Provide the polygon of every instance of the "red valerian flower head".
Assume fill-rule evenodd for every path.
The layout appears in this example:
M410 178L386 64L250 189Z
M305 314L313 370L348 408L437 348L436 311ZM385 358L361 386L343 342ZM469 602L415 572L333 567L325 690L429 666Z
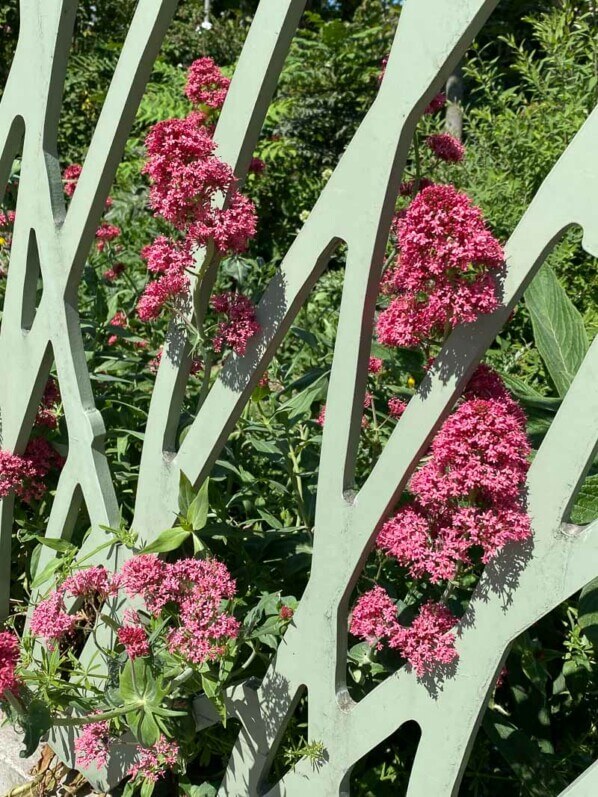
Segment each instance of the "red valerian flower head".
M424 506L444 506L449 499L471 498L496 504L518 500L529 468L530 445L519 420L502 401L495 399L468 399L463 402L445 422L432 442L430 460L411 478L410 489Z
M447 98L445 92L439 92L431 101L425 109L423 114L431 115L443 109L446 103Z
M426 139L426 144L439 159L451 163L458 163L463 160L465 153L465 149L462 143L456 138L447 133L442 133L429 136Z
M125 329L128 324L128 320L126 315L124 311L117 311L117 313L112 317L108 323L108 326L113 327ZM112 346L116 344L119 340L119 336L115 334L110 334L107 340L108 345Z
M82 166L79 164L71 164L66 167L63 173L64 191L68 197L72 197L75 191L76 186L82 171Z
M350 626L350 633L365 640L371 645L375 645L377 649L381 649L383 641L392 639L399 629L396 604L382 587L377 586L362 595L357 601L352 611Z
M412 666L419 678L437 668L441 664L450 664L458 658L458 654L455 648L455 635L452 630L458 620L445 605L429 602L422 606L416 618L409 627L400 626L389 642L390 648L397 648L401 654Z
M380 313L377 323L378 340L385 345L412 347L427 339L442 335L458 324L473 322L480 314L492 312L498 305L496 278L503 266L504 254L501 246L488 229L480 211L466 195L449 185L432 185L418 194L397 224L397 234L400 253L396 268L384 276L383 292L395 296L388 307Z
M154 746L147 748L141 746L137 746L137 752L136 761L129 769L127 773L133 780L140 774L145 781L155 783L164 777L167 771L173 769L177 764L179 753L179 748L176 742L169 742L163 735Z
M128 657L133 660L138 657L148 656L150 649L149 642L146 630L141 625L134 625L130 626L123 626L119 628L117 634L118 640L124 647Z
M16 668L18 664L20 650L18 637L12 632L7 630L0 632L0 697L2 697L7 690L13 693L17 691L20 683L16 673Z
M96 247L99 253L104 250L106 244L118 238L121 234L121 230L118 226L110 224L107 222L102 222L96 233Z
M77 766L84 769L91 767L101 768L107 765L109 749L111 739L110 730L108 721L99 721L85 725L79 736L75 740L74 744Z
M206 105L211 108L218 109L224 104L230 83L230 79L226 78L211 57L203 57L194 61L188 69L185 93L188 99L195 105Z
M76 616L68 613L64 600L64 594L60 591L56 590L51 593L49 597L39 603L35 608L31 616L30 630L33 635L44 639L49 648L53 649L57 643L74 631L77 620Z
M225 316L224 320L219 323L213 342L214 351L219 352L228 347L241 356L245 353L249 340L261 330L256 318L256 308L252 301L245 295L231 292L226 292L212 296L210 302L212 307L216 312Z
M148 158L143 170L151 180L150 201L154 212L188 235L188 240L196 246L205 246L212 240L220 253L244 251L248 241L256 232L256 215L253 203L238 191L232 169L215 154L216 146L209 131L203 126L201 115L194 113L183 119L171 119L154 125L146 140ZM218 205L217 200L220 195L228 197L224 207Z

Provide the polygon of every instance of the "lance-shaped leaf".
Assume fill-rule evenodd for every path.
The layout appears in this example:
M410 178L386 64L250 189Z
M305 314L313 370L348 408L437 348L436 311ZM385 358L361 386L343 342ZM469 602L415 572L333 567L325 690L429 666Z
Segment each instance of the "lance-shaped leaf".
M565 395L589 347L589 343L582 317L568 297L553 271L548 265L543 265L525 293L526 304L531 317L536 345L559 395Z

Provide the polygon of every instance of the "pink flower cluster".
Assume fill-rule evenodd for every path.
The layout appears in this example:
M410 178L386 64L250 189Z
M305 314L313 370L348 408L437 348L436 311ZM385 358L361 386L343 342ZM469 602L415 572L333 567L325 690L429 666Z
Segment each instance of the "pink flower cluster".
M425 109L424 112L427 115L431 115L443 109L446 103L447 98L444 92L439 92L431 101Z
M78 164L70 164L63 172L62 177L64 186L64 192L67 197L72 198L83 169L82 165ZM109 209L113 203L112 197L107 197L104 208Z
M65 168L62 176L64 185L64 191L67 197L71 198L74 194L76 187L82 171L82 165L78 164L71 164Z
M382 359L377 357L370 357L368 364L368 373L374 375L378 374L382 371L384 363Z
M48 597L40 602L35 608L31 617L30 630L33 635L44 640L51 650L61 641L75 630L79 617L67 612L65 598L85 598L96 597L103 601L112 591L111 576L103 566L93 566L79 571L68 577L53 590Z
M480 314L492 312L498 305L496 278L502 267L504 256L501 246L488 229L480 211L467 196L450 185L431 185L419 193L398 223L397 235L400 253L396 269L386 276L383 288L386 293L395 293L395 297L377 319L377 337L384 345L412 347L436 335L442 335L458 324L473 322Z
M182 656L190 662L197 663L216 659L223 654L228 640L236 638L239 630L239 623L231 614L221 609L222 602L233 599L236 591L235 583L225 565L214 559L203 560L183 559L171 564L164 562L151 553L134 557L126 562L117 577L117 584L131 597L142 596L148 611L157 617L166 606L175 607L179 623L167 633L169 650Z
M108 323L108 326L113 327L125 329L127 327L128 323L127 317L124 311L117 311L117 313L112 317ZM115 345L119 340L119 336L116 334L110 334L108 337L107 342L109 346Z
M109 725L109 721L98 721L84 726L81 733L74 743L77 766L81 768L88 768L94 766L98 768L102 768L107 764L109 748L111 738Z
M465 153L465 149L462 143L458 139L447 133L429 135L426 140L426 144L435 155L441 160L451 163L458 163L463 160Z
M53 468L61 468L64 460L55 450L45 438L36 437L31 439L23 455L19 456L5 450L0 450L0 499L6 498L12 491L26 502L40 499L47 490L46 478Z
M16 635L10 631L2 631L0 634L0 697L2 697L6 691L16 692L19 686L19 680L16 674L16 668L19 660L20 650L19 641Z
M215 312L225 316L225 320L219 322L213 341L213 347L216 352L220 352L226 348L232 349L235 353L242 355L245 353L249 340L261 330L256 318L256 309L253 303L247 296L238 293L226 292L212 296L210 303Z
M397 397L391 397L388 401L388 407L389 415L394 418L398 418L402 416L407 407L407 402Z
M122 263L115 263L112 267L104 271L103 277L107 282L112 283L123 273L125 269L125 265Z
M137 747L137 760L129 769L127 774L133 779L140 775L145 780L155 783L165 775L166 771L173 769L177 764L179 753L179 746L174 742L169 742L163 735L152 748Z
M412 666L419 678L434 670L439 664L449 664L459 657L454 646L455 636L452 630L458 619L442 604L430 602L423 605L410 626L406 627L399 623L396 604L382 587L376 586L359 598L353 609L350 628L351 633L380 650L385 642L391 649L397 649L400 653Z
M428 577L432 583L454 579L460 566L472 563L472 549L481 548L481 559L485 564L509 542L525 540L532 534L523 499L523 490L529 463L530 449L525 430L525 416L506 390L499 376L486 366L480 366L465 395L465 399L445 422L432 443L429 460L412 476L409 488L414 497L383 525L377 539L377 546L407 569L414 579ZM484 397L476 395L478 388Z
M12 230L16 216L15 212L9 209L6 213L0 210L0 230L3 232Z
M147 161L143 169L150 179L150 203L155 213L173 226L178 232L179 238L161 236L143 252L150 272L160 276L148 284L138 304L138 314L146 322L157 317L166 303L187 291L189 282L186 270L193 267L193 252L212 243L220 254L243 252L256 231L256 215L253 203L239 191L232 169L217 156L211 128L207 127L205 114L195 110L183 119L170 119L156 124L146 138ZM209 57L194 61L189 71L186 92L191 102L221 108L229 83ZM226 196L225 207L219 207L217 199Z
M102 252L107 244L119 237L121 234L121 229L117 226L106 222L102 222L96 232L96 247L98 252Z
M211 109L220 109L224 103L230 83L230 79L226 78L212 59L207 56L196 60L192 63L188 70L185 93L190 102L196 105L206 105Z
M150 651L149 641L146 630L140 625L126 625L119 628L117 634L118 640L124 647L129 658L132 659L148 655Z

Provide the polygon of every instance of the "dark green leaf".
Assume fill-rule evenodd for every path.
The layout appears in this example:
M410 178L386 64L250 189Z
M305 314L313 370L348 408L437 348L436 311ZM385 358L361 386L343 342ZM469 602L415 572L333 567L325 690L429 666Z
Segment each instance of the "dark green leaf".
M209 479L206 479L190 504L187 511L186 516L193 529L197 531L203 529L206 524L209 508Z
M598 650L598 579L595 579L582 590L579 601L578 619L580 626L587 637L592 643L597 652Z
M47 547L59 552L65 553L75 549L75 546L67 540L56 538L45 537L34 535L34 537L38 542Z
M551 268L545 264L540 270L525 293L525 301L531 317L536 345L560 396L565 395L589 348L589 343L582 317L568 297Z
M49 580L60 567L62 563L61 558L56 558L51 561L33 581L31 585L33 589L35 589L41 586Z
M141 549L140 553L158 553L169 552L178 549L190 535L191 531L178 528L173 528L161 532L155 540Z
M34 754L38 746L41 739L50 728L52 724L51 714L47 706L41 700L33 699L29 705L26 714L21 720L24 732L24 748L20 753L21 758L27 758Z
M586 478L580 489L574 506L571 512L571 522L580 525L585 525L592 522L598 518L598 475L594 475Z

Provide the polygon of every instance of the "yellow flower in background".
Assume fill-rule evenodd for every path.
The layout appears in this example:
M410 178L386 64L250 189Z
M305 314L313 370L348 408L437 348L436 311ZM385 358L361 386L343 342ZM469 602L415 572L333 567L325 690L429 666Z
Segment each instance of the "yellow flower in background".
M414 388L416 384L415 379L411 376L409 376L407 380L407 386L410 388Z
M2 246L6 244L6 239L4 237L0 236L0 246Z

